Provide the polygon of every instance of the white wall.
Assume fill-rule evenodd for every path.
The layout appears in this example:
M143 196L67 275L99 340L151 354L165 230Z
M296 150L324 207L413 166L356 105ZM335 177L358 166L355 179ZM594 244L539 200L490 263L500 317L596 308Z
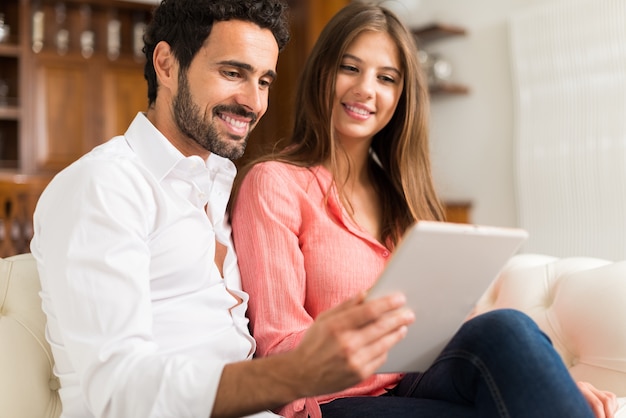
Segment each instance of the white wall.
M507 226L517 226L513 172L513 138L514 128L508 30L508 17L517 11L552 0L387 0L386 4L406 18L405 23L411 26L418 26L433 21L457 24L467 28L467 36L445 39L429 44L428 48L443 55L454 67L452 79L470 86L470 93L466 96L434 96L432 101L431 132L431 144L434 173L442 198L450 200L470 200L473 205L471 216L474 223Z

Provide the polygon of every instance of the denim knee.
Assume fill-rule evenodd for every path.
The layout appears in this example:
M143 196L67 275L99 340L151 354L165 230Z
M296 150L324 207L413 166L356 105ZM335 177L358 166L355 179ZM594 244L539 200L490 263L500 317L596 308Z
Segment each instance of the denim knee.
M532 318L520 311L512 309L497 309L477 316L466 322L459 331L458 335L461 339L468 338L477 342L482 341L504 348L508 345L519 348L520 345L525 346L546 342L551 343L548 337L539 328Z

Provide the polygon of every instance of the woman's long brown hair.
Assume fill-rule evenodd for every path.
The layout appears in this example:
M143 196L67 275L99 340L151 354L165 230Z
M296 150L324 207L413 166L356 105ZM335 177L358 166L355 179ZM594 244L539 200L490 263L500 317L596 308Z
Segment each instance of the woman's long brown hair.
M428 87L417 57L417 48L413 36L392 12L380 6L354 1L336 14L324 28L310 54L300 78L295 100L295 117L292 133L285 146L279 151L257 158L242 169L238 176L233 195L235 200L239 183L251 166L261 161L276 160L304 167L312 167L328 162L338 191L341 197L342 182L337 179L338 170L337 161L338 153L343 152L334 136L331 120L334 100L336 75L346 50L358 35L366 31L387 32L397 45L404 72L404 86L396 109L389 123L374 136L371 146L370 173L380 197L382 209L382 241L397 244L405 230L417 220L444 220L444 213L434 187L431 168L428 136L429 102Z

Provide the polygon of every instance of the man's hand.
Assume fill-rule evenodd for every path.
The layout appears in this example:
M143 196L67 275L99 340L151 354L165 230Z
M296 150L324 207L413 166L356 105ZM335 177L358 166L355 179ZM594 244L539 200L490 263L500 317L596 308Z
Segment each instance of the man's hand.
M386 360L388 350L406 335L407 326L414 321L414 315L405 305L404 295L397 294L365 302L365 292L319 315L298 346L292 351L252 360L229 364L224 367L211 417L238 417L251 414L265 409L272 409L301 398L336 392L354 385L373 374Z
M407 326L414 321L414 315L409 309L404 307L405 299L401 293L370 301L364 301L365 292L319 315L298 346L292 353L297 360L299 374L296 379L309 384L302 396L312 396L339 391L358 383L373 374L386 360L388 350L406 335Z
M596 418L613 418L618 405L617 398L615 394L607 391L603 391L596 388L591 384L587 382L577 382L579 388L595 414Z

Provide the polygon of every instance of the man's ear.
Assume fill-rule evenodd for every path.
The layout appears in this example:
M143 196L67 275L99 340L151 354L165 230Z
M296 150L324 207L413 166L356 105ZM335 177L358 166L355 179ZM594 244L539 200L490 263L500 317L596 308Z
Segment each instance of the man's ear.
M177 88L178 74L178 63L172 52L170 45L164 41L160 41L155 47L153 54L153 62L158 82L158 87L163 87L173 92L175 92Z

